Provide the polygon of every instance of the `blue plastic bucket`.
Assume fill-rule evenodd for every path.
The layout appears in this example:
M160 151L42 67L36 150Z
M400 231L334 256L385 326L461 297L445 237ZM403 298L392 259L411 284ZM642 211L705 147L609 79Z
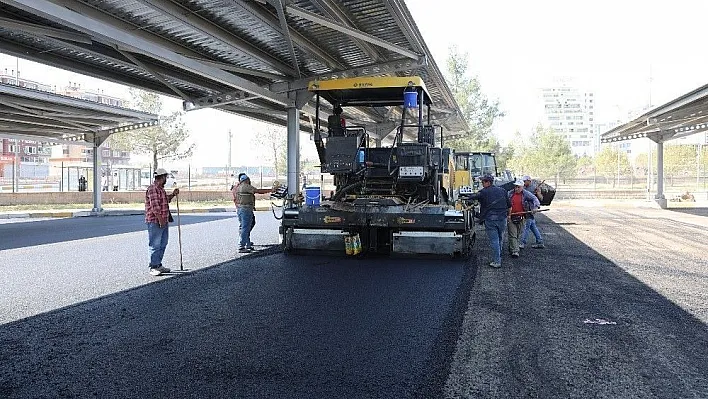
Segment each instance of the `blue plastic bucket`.
M316 186L309 186L305 188L305 205L312 206L319 206L320 202L321 192L320 187Z
M405 91L404 94L404 104L405 108L417 108L418 104L418 93L415 91Z

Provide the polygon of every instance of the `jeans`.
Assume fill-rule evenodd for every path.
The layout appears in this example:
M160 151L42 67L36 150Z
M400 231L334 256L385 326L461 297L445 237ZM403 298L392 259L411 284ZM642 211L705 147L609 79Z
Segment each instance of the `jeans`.
M168 225L163 228L159 227L159 224L155 222L148 222L147 225L149 241L150 268L156 267L161 265L165 250L168 244L169 234L169 229Z
M490 241L492 252L493 258L493 262L497 263L501 263L501 248L503 240L503 236L506 226L506 219L494 220L485 219L484 221L486 233Z
M250 235L254 222L255 217L253 209L240 207L237 210L237 214L239 222L239 234L240 236L239 247L251 247L250 240Z
M536 223L535 218L528 218L526 221L526 225L521 238L521 243L526 246L527 239L530 230L534 234L537 244L542 244L543 240L539 230L538 229Z

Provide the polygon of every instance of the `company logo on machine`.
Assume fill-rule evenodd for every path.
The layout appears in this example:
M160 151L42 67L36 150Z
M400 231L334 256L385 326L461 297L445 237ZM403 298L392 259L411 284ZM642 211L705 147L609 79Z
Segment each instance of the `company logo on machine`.
M355 82L353 85L354 88L363 88L372 87L374 86L373 83L369 82L365 82L357 83Z
M411 218L398 217L397 220L398 224L413 224L415 223L415 219Z
M340 223L342 222L342 218L337 216L325 216L323 221L327 224L334 223Z

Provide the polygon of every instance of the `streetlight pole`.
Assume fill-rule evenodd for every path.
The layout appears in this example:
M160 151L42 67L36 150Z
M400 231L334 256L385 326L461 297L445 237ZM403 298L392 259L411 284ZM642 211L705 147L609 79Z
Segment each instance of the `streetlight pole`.
M617 150L617 189L619 189L620 181L620 148L618 143Z

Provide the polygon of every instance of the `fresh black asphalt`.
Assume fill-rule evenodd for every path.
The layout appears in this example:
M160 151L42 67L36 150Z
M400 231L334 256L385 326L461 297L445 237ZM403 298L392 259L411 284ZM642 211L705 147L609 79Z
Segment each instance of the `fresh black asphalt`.
M546 236L546 250L525 249L519 259L504 257L502 269L487 268L489 253L484 232L479 235L478 255L467 262L451 260L285 256L275 247L277 222L264 213L259 215L256 236L264 245L259 253L238 257L233 246L234 218L191 215L193 223L182 225L185 258L191 271L159 279L149 277L134 249L145 245L144 227L137 217L115 217L118 234L111 233L103 222L85 228L94 232L66 234L45 245L29 246L20 239L0 253L0 268L13 283L1 292L4 325L0 325L0 397L245 398L708 398L708 265L705 260L705 216L650 210L557 209L539 217L539 226ZM83 260L115 278L102 280L91 268L81 268L72 253L94 246L112 251L117 259L95 256ZM50 259L40 261L51 275L40 276L25 255ZM168 262L174 266L176 234L172 231ZM78 229L85 217L63 224L62 230ZM58 221L44 221L32 228L40 234ZM33 308L32 302L51 298L57 305ZM48 280L28 298L21 296L43 278ZM14 222L11 232L18 235L29 226ZM59 274L52 261L69 270Z
M302 256L288 257L271 245L257 253L164 280L0 325L0 393L0 398L49 397L281 397L396 398L430 394L441 396L474 274L473 261L402 259L357 259ZM127 217L115 222L124 235L137 220ZM203 221L204 230L216 221ZM44 221L45 226L61 221Z

